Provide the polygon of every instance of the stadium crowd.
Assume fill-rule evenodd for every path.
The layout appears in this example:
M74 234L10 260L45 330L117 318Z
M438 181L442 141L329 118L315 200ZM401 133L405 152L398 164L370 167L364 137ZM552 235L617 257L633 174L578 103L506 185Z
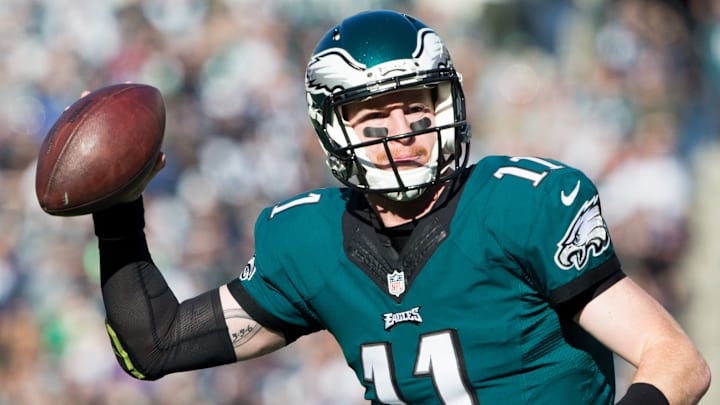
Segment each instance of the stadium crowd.
M41 211L35 198L34 169L39 146L57 116L85 90L125 81L153 84L162 91L168 112L164 146L168 164L146 191L147 234L155 259L181 300L236 278L252 253L252 225L261 208L309 188L334 185L307 117L303 81L305 65L315 43L334 22L365 8L390 8L414 14L438 30L445 39L462 74L473 127L472 161L485 154L535 155L555 158L582 169L599 186L606 218L624 268L682 321L690 322L711 305L701 303L703 283L710 286L718 263L687 256L713 236L705 229L720 216L702 196L716 199L698 181L717 186L717 153L720 83L720 6L711 0L514 0L437 2L432 0L271 0L111 0L3 0L0 4L0 362L0 404L361 404L363 391L327 333L303 338L289 347L264 358L218 368L171 375L152 383L131 379L117 365L104 328L104 312L99 291L97 246L90 217L54 218ZM690 330L713 367L720 359L714 347L703 346L709 332L691 323ZM618 363L619 385L630 370ZM705 400L713 403L712 388Z

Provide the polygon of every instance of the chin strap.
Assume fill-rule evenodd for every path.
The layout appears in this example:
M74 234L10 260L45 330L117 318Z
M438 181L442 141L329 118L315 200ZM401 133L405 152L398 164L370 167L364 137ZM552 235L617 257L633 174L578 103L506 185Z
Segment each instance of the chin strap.
M386 198L395 201L411 201L419 198L426 189L427 188L417 188L419 189L408 190L399 192L383 193L382 195Z

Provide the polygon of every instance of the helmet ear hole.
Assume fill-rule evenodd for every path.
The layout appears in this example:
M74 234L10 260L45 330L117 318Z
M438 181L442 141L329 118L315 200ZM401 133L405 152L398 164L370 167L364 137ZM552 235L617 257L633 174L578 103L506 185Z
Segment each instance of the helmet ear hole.
M336 176L340 176L344 178L350 178L352 175L352 170L355 166L350 162L344 161L336 156L332 155L328 155L326 159L326 163L332 174Z

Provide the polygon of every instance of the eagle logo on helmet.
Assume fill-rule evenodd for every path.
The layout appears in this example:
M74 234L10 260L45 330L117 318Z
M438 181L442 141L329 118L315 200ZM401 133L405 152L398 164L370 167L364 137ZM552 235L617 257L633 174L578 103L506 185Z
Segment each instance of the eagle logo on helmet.
M309 93L328 95L340 90L344 90L387 78L450 66L452 65L449 55L441 39L433 30L426 28L418 31L417 43L411 59L396 59L384 62L370 67L354 58L347 50L339 47L330 48L316 54L308 64L307 75L307 89ZM367 89L372 92L382 92L389 89L379 86L374 90L371 84Z
M361 84L366 78L364 73L366 66L353 58L345 49L339 48L332 48L315 55L308 65L307 82L308 89L314 93L330 94L337 90L341 90Z
M574 268L579 272L585 267L591 256L598 256L608 248L610 242L609 235L605 222L600 213L599 196L596 194L593 198L585 202L578 212L561 241L557 244L558 249L555 255L555 262L560 268L567 270Z

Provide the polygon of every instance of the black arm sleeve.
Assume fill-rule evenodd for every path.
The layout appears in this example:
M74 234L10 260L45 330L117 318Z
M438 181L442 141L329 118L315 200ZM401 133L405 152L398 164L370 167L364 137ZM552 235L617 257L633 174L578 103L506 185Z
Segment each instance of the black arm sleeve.
M152 260L148 249L143 230L144 224L142 199L133 202L113 207L105 211L93 214L95 232L99 239L102 294L106 311L106 324L118 361L126 372L139 379L155 380L169 373L216 366L236 361L233 347L229 337L217 290L212 290L180 304Z
M615 405L669 405L669 401L659 389L653 385L646 383L632 383L628 389L625 396L618 401Z

